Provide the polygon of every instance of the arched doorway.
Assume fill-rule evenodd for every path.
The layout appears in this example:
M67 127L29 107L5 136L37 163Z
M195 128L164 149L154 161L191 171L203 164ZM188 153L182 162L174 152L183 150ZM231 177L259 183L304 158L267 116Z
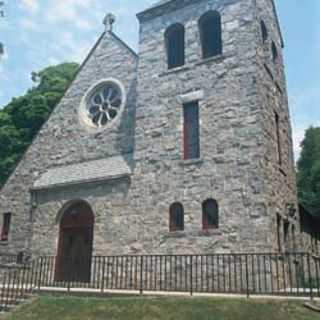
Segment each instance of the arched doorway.
M91 264L93 244L94 215L89 205L83 201L79 201L67 207L63 213L60 223L60 228L58 250L55 275L56 281L90 282L91 272Z

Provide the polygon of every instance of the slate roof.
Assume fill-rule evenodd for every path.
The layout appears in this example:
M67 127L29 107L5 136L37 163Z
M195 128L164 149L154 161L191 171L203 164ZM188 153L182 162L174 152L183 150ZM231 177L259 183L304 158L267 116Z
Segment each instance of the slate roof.
M51 188L84 183L100 181L111 180L131 175L131 170L122 156L113 157L105 159L97 160L53 168L48 170L37 180L35 182L33 186L33 190L47 189Z

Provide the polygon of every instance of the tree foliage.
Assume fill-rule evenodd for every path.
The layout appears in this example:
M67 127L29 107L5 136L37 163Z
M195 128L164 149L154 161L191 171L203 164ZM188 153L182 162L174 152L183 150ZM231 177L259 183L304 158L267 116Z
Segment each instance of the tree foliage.
M55 66L51 66L37 73L33 71L32 78L35 86L29 90L25 95L17 98L13 98L11 102L0 111L0 186L4 183L40 128L47 119L54 108L61 98L70 83L74 77L79 65L75 63L65 63Z
M298 162L298 186L300 202L309 210L312 214L320 216L320 127L315 128L311 126L306 132L305 137L302 143L302 150L300 158Z

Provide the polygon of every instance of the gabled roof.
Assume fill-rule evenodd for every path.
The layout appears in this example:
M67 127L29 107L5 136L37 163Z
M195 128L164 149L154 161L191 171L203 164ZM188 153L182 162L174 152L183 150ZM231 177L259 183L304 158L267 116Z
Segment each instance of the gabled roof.
M109 32L112 37L123 46L128 50L137 58L138 58L138 54L125 42L113 32L111 32L113 31Z
M71 185L118 179L123 177L127 177L131 175L131 170L122 156L113 157L99 160L91 161L54 168L48 170L37 180L35 182L33 186L33 190L49 189Z
M54 109L62 102L70 88L73 86L74 82L85 66L100 44L103 40L105 36L109 34L112 38L118 42L121 46L126 48L138 61L138 56L136 52L132 49L122 40L113 32L105 31L100 36L83 61L72 79L54 108ZM0 185L0 193L4 189L6 185L9 181L11 176L13 176L19 165L25 158L30 149L40 134L42 129L51 118L51 115L42 125L32 140L30 144L26 149L21 158L17 161L16 165L7 179L1 187Z

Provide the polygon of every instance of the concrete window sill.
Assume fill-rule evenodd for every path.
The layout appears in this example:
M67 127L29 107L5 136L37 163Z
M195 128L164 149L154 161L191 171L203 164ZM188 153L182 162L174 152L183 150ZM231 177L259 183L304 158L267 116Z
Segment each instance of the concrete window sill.
M189 70L192 67L188 65L182 65L184 66L180 66L172 69L168 69L168 70L160 74L159 77L167 76L168 75L178 73L180 72Z
M222 234L221 230L219 229L206 229L208 230L203 230L199 231L199 236L221 236Z
M198 158L196 159L180 160L179 164L182 166L186 166L195 165L201 164L203 163L203 159L202 158Z
M209 64L211 63L223 61L227 56L223 54L219 55L218 55L200 60L201 61L189 63L182 66L177 67L172 69L169 69L159 75L159 77L163 77L172 74L176 74L180 72L191 70L194 66L196 66L204 64Z
M167 232L166 237L169 238L182 238L187 236L186 232L184 231L174 231L170 232Z
M194 65L199 65L206 64L214 62L218 62L223 61L226 57L225 55L221 54L222 55L218 55L211 57L203 59L199 62L198 62Z

